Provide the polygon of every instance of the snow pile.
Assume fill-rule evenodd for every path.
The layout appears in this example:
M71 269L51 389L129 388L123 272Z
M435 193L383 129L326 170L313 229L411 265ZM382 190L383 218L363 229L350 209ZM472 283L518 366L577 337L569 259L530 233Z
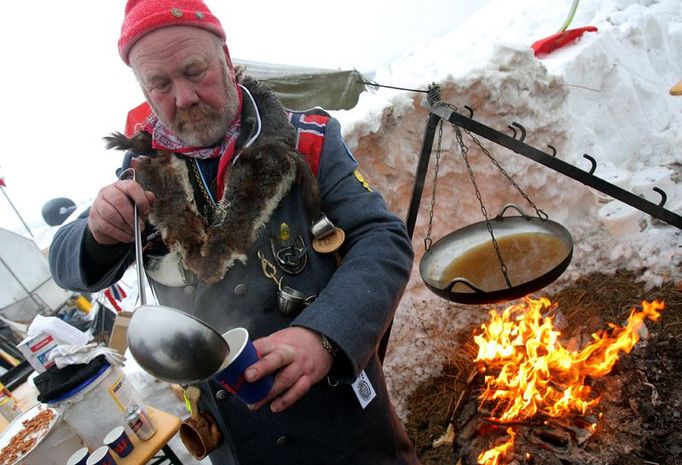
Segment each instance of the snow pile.
M503 132L513 121L521 124L529 131L524 142L550 154L549 144L556 148L558 158L588 171L590 164L582 155L587 153L599 162L595 174L658 203L660 197L652 191L653 186L663 187L669 198L664 207L679 214L682 210L682 154L682 98L669 96L669 89L682 78L682 16L678 0L650 1L582 1L571 27L595 25L599 32L585 34L577 44L557 51L541 60L535 58L528 44L554 33L565 17L570 1L548 8L546 2L535 0L508 2L494 0L445 38L427 43L390 67L376 72L376 83L425 90L431 81L440 84L442 100L457 106L464 115L464 104L474 108L474 119ZM604 195L554 171L481 139L481 143L500 163L526 194L553 220L562 223L573 235L575 249L572 264L548 292L590 272L623 269L641 271L643 285L650 287L671 280L681 280L682 246L680 230L635 211L614 207ZM424 95L382 88L374 94L364 94L356 109L336 114L346 131L346 138L369 178L385 196L393 210L406 217L427 115L421 104ZM475 326L484 313L480 307L454 305L431 294L422 284L417 266L424 250L432 192L435 157L433 153L413 242L417 254L411 282L398 310L385 366L394 398L400 407L416 381L439 371L443 348L457 348L451 339L454 331ZM450 231L484 220L451 128L444 128L432 237L436 240ZM531 215L535 212L466 135L470 160L488 212L495 215L505 203L515 202Z

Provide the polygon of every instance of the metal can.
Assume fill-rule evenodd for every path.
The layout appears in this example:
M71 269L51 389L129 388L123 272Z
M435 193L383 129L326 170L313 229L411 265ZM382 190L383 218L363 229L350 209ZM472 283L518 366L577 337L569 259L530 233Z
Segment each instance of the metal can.
M0 413L9 423L18 416L19 416L21 412L18 407L15 399L11 392L0 382Z
M145 441L155 435L156 429L147 414L137 405L132 405L127 408L126 412L125 419L132 431L138 436L141 441Z

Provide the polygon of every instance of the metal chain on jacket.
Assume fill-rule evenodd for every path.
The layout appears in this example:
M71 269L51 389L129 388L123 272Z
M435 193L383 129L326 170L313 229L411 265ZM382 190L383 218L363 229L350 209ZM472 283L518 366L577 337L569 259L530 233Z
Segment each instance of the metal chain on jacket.
M280 290L282 286L282 277L277 278L277 270L274 264L269 261L260 250L256 253L258 257L261 262L261 267L264 275L268 278L273 280L277 285Z
M203 197L205 204L204 212L203 212L209 226L212 222L215 211L215 205L208 191L195 160L188 159L188 163L191 167L194 178Z

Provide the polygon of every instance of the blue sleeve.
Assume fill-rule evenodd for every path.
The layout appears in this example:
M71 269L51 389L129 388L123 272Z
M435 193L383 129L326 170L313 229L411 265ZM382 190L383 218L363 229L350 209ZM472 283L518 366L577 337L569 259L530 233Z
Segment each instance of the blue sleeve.
M344 375L343 380L355 378L375 352L379 341L391 322L410 275L413 259L413 250L404 222L390 211L379 193L362 183L355 174L358 164L345 145L341 137L339 123L333 119L328 124L318 175L322 201L322 210L336 226L343 229L346 237L340 252L343 260L327 285L312 305L296 319L295 324L312 328L326 335L338 344L352 366L353 373Z
M72 222L60 228L54 236L49 252L49 263L51 275L57 284L62 288L78 292L94 292L105 288L120 280L130 263L131 259L131 253L125 251L130 249L129 245L122 245L123 253L116 253L115 257L120 257L113 262L111 266L102 271L93 272L94 268L86 265L84 246L86 231L89 209ZM100 246L105 250L108 246Z

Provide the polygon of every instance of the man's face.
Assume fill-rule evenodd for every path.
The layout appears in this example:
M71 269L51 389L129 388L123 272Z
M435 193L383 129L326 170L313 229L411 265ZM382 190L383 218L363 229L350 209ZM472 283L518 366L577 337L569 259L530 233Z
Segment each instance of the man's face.
M145 36L134 45L130 53L130 63L154 112L176 135L191 146L202 147L214 145L220 141L237 115L238 99L235 87L233 70L227 67L222 51L212 33L198 28L179 26L160 29Z

